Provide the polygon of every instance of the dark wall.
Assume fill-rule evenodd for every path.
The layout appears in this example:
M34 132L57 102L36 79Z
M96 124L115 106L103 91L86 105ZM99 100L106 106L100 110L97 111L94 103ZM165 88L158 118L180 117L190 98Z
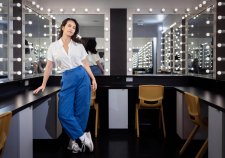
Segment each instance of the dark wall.
M110 54L110 74L113 75L126 75L127 69L127 10L125 9L110 9Z

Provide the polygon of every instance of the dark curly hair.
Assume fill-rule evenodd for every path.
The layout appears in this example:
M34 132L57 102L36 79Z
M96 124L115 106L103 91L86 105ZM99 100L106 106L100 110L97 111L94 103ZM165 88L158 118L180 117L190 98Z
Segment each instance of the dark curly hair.
M86 49L87 53L89 50L92 54L96 54L97 53L96 48L97 43L95 39L89 39L86 44Z
M68 21L73 21L75 23L76 27L75 32L71 38L74 42L81 43L81 41L77 36L79 32L79 25L76 19L70 18L66 18L66 19L62 21L62 23L60 27L60 32L59 33L58 40L62 37L63 33L63 32L62 28L66 26L64 25L66 25Z

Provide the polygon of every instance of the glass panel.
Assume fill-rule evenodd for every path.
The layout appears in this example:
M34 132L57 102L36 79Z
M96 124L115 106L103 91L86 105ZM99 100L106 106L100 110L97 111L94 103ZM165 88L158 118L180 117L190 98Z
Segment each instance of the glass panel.
M105 62L104 55L104 47L105 49L104 43L105 45L104 36L104 14L93 14L89 15L85 14L84 15L80 14L68 14L66 15L55 15L57 25L60 26L62 21L67 18L70 17L76 19L80 26L79 35L82 37L81 40L85 47L88 40L91 39L95 39L97 43L96 49L98 54L99 54L101 60L100 61L104 69L104 60ZM60 72L56 67L56 73L60 73Z
M46 64L46 60L45 58L47 49L50 43L49 30L49 20L38 14L35 13L31 14L25 14L25 19L26 23L28 23L32 22L32 24L26 24L25 27L25 61L26 59L25 65L26 77L30 77L34 75L40 74L44 72L44 68Z
M189 71L188 71L190 75L200 75L206 77L212 78L213 76L213 26L214 16L213 12L210 8L208 11L205 11L200 14L195 16L188 20L188 40L187 38L188 46L188 61L189 61L188 65Z
M8 57L8 32L9 28L8 21L8 0L1 0L0 4L3 4L0 7L0 79L7 78L8 76L8 63L7 65Z
M146 73L173 73L176 71L174 66L175 61L175 57L171 57L171 48L176 49L171 46L171 33L170 26L176 22L181 22L182 15L176 14L148 14L134 14L133 17L133 74ZM172 33L175 39L176 34L174 30ZM171 60L174 62L171 66ZM162 42L164 37L164 43ZM170 70L173 69L173 71Z

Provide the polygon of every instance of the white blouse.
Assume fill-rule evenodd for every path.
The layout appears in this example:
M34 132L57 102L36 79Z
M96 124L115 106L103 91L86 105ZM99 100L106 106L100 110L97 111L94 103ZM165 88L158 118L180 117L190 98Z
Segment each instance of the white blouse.
M47 55L47 59L54 62L56 67L59 70L63 72L66 70L68 70L76 67L82 65L82 60L84 60L88 54L87 53L83 45L75 42L71 40L68 46L69 47L68 52L68 54L65 50L63 46L63 43L61 39L59 39L59 40L52 43L50 45L48 49Z
M95 62L100 61L100 57L98 53L94 54L90 53L92 52L87 52L89 53L87 57L88 61L89 61L89 65L92 66L97 65L97 63Z

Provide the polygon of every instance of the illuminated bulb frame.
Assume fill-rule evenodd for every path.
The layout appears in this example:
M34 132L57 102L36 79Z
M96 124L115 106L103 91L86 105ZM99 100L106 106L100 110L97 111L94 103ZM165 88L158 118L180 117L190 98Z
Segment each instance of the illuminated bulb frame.
M104 75L110 75L110 39L109 41L110 37L110 9L100 8L74 8L76 7L68 9L62 8L64 11L62 12L61 13L59 9L50 8L50 12L45 9L46 10L42 11L42 14L46 14L50 16L66 13L67 14L95 14L104 15L104 46L105 52L104 56L106 60L107 59L109 60L105 62L105 70L108 70L106 71L105 71ZM131 30L130 32L132 32Z

